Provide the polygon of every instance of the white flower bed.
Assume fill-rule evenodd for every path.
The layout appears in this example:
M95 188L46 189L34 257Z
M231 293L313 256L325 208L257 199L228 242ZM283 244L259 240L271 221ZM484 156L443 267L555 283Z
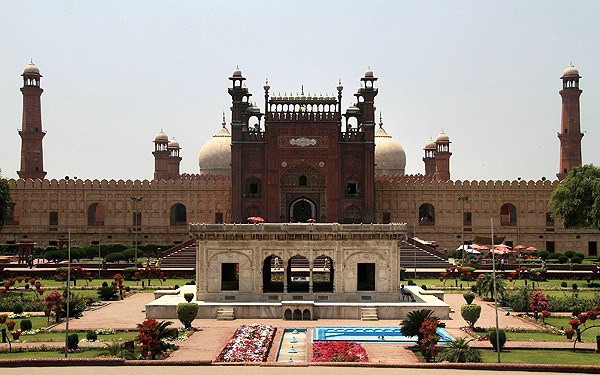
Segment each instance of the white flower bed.
M259 324L254 324L250 325L243 325L239 327L221 352L217 357L216 362L260 362L265 361L275 333L275 328L271 326Z

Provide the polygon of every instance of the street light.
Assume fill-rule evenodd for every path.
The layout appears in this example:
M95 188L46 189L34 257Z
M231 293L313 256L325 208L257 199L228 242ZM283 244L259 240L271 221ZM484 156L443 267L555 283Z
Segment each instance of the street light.
M141 224L141 220L139 220L140 218L138 214L138 203L142 201L143 197L144 196L132 196L130 197L134 204L134 222L135 240L134 238L135 244L135 250L134 255L135 259L134 264L137 269L137 265L138 253L137 255L138 242L137 238L138 236L138 232L140 228Z
M465 220L464 216L465 214L464 209L465 201L469 201L469 195L459 195L458 194L457 199L462 202L462 224L461 229L462 227L461 236L462 245L461 247L461 251L465 251L464 229L464 224Z

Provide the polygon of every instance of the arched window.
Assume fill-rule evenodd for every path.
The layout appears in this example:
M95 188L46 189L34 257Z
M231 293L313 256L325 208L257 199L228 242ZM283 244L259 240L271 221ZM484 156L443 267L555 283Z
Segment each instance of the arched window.
M105 209L101 204L97 203L92 203L88 208L88 226L100 226L104 225L105 215Z
M306 176L305 175L301 175L300 177L299 175L298 184L300 186L307 186L308 182L308 180Z
M170 210L170 225L183 225L187 224L187 217L186 208L183 204L179 203L177 203L172 206Z
M428 203L423 203L419 208L419 221L420 225L435 225L435 211L434 206Z
M501 225L506 226L513 226L517 224L517 212L516 208L513 204L509 203L505 203L507 204L502 205L500 211L500 213Z
M346 181L345 188L345 195L350 198L354 198L360 196L359 184L357 180L353 179L350 179Z
M261 180L256 177L251 177L247 179L246 178L245 191L246 197L253 198L260 197L261 195Z
M360 223L362 217L360 208L354 205L347 207L344 211L344 215L343 219L344 223Z
M13 202L9 202L8 204L7 211L7 216L5 222L8 225L18 225L19 223L19 210L17 205Z

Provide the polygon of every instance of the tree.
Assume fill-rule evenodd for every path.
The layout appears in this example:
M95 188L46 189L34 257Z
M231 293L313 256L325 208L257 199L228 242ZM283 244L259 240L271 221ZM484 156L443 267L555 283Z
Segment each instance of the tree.
M550 316L550 312L547 310L550 308L550 304L549 304L546 296L540 291L534 291L530 297L530 307L534 313L534 318L538 321L540 312L542 315L542 321L545 318Z
M178 333L177 329L167 327L173 323L171 321L165 321L159 322L154 319L147 319L142 324L138 324L139 333L136 339L141 345L141 353L144 358L150 359L154 359L169 348L169 344L163 341L166 339L173 339L177 337Z
M409 337L416 336L420 339L424 338L419 331L425 320L439 319L433 315L433 311L428 309L422 309L409 312L406 317L401 324L401 331L403 335Z
M469 346L469 342L475 341L472 339L468 340L465 338L459 338L454 341L450 341L447 346L440 354L438 357L438 361L446 361L455 363L460 362L482 362L482 357L480 352L477 348L473 348Z
M464 304L461 308L461 315L466 322L468 322L471 329L475 329L475 324L479 318L481 314L482 309L480 305L472 304Z
M571 340L573 343L573 350L575 351L577 342L582 342L581 334L587 330L600 327L600 323L593 324L589 321L596 321L596 319L600 317L600 310L589 310L588 312L577 314L577 319L573 319L569 321L570 326L571 324L571 329L565 330L565 334L568 340Z
M563 222L564 228L570 228L593 227L600 230L600 168L592 165L585 165L580 167L576 167L570 171L567 177L563 180L552 194L549 202L554 212L560 216Z
M476 283L479 293L485 296L489 296L490 299L493 299L493 291L494 289L493 284L494 278L491 273L487 273L479 276ZM506 291L505 286L505 280L501 276L497 274L496 277L496 291L498 296L500 297L504 295Z
M10 195L10 187L8 181L2 177L0 173L0 232L4 226L5 220L9 217L10 203L11 202Z

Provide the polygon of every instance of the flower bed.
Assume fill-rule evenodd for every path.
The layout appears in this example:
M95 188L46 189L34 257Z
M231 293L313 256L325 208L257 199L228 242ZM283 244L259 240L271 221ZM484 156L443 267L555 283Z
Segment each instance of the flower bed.
M359 344L351 342L317 342L313 344L313 362L368 362L368 356L366 350Z
M260 362L265 361L270 347L272 343L276 329L271 326L259 324L252 324L250 325L243 325L238 328L232 337L217 357L215 362Z

